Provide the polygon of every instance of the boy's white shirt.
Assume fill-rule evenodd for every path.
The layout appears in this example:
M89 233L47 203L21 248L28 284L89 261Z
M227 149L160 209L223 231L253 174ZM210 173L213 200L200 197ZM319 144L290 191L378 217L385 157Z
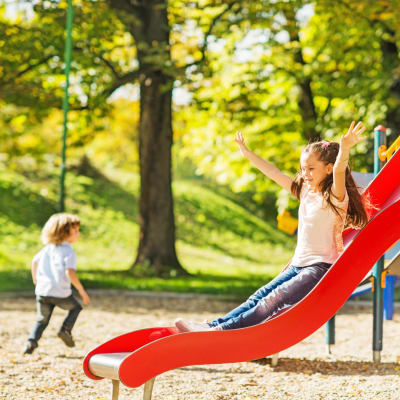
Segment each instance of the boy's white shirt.
M63 242L61 245L49 244L44 247L41 251L34 256L33 261L37 263L36 282L35 294L39 296L45 296L63 298L70 296L72 294L71 283L66 273L66 269L71 269L76 270L76 255L71 245L67 242Z
M333 264L343 250L343 246L342 233L346 217L349 199L346 191L343 201L339 201L332 195L331 200L338 209L340 216L331 208L323 198L320 192L312 192L308 186L304 184L301 191L300 198L298 236L297 245L293 259L291 261L291 265L301 267L320 262Z

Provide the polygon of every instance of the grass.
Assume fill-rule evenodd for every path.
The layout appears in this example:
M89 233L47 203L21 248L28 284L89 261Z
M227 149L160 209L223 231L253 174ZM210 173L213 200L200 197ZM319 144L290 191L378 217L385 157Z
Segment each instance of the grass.
M85 287L156 291L188 292L226 295L242 299L277 275L293 254L296 239L277 230L273 205L262 212L267 217L263 220L255 215L253 203L249 212L247 196L234 195L224 188L199 180L179 180L174 183L175 214L177 229L177 253L182 264L191 276L183 278L171 277L167 279L144 277L134 277L127 272L135 257L139 232L137 221L138 175L111 169L103 173L88 165L84 168L75 168L67 174L67 211L79 214L82 220L82 235L74 247L78 256L78 273ZM58 169L14 172L0 165L0 292L34 290L29 269L32 257L42 246L39 239L41 227L50 215L56 211L58 198ZM400 288L396 288L396 299L400 301Z
M192 275L184 278L139 278L128 275L127 271L135 258L139 232L137 221L138 177L125 171L109 170L100 172L90 165L75 168L67 174L67 211L79 214L82 220L82 235L74 247L78 256L78 273L86 288L113 288L160 291L215 293L243 298L276 275L292 255L296 240L277 230L273 207L265 213L266 220L261 219L248 210L245 197L224 195L226 189L196 180L181 180L174 183L175 214L177 229L177 253L182 264ZM39 239L41 227L50 215L56 211L58 196L58 170L13 171L2 166L0 172L0 291L33 290L30 274L30 265L32 257L42 246Z

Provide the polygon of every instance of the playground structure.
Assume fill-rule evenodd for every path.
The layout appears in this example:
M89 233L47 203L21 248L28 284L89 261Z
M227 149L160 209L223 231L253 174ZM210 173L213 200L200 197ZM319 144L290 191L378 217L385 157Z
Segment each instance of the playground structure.
M296 234L298 225L298 220L292 216L288 210L284 210L283 212L279 213L277 217L278 229L282 230L290 235L292 235Z
M389 251L382 255L373 268L364 278L362 284L357 288L353 292L349 299L366 293L372 290L373 296L373 360L380 363L380 356L383 346L383 322L384 318L390 321L393 317L395 288L400 282L400 255L399 246L400 242L396 242ZM374 131L374 173L369 175L376 176L383 167L390 159L400 147L400 135L388 149L386 145L386 128L380 124ZM326 342L328 354L332 347L335 343L335 315L326 323ZM389 264L385 266L385 260L389 261Z
M118 399L119 381L129 387L137 387L144 384L144 400L150 400L155 377L169 370L185 366L194 365L228 363L248 361L276 354L304 339L333 317L377 261L400 237L400 224L394 222L400 219L400 152L396 152L371 183L366 191L376 208L367 226L360 231L348 230L344 233L345 250L316 287L303 299L292 307L288 307L272 318L258 325L237 330L181 333L174 327L162 327L145 329L131 332L110 340L91 351L85 358L83 367L87 376L95 380L107 378L112 380L112 400Z

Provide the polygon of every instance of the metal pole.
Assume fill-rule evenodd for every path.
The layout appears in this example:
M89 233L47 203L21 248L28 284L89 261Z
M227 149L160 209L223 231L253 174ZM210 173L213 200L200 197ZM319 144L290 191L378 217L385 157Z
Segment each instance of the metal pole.
M383 289L381 284L382 274L384 267L384 254L377 262L373 268L374 285L373 302L373 362L380 362L383 345ZM374 142L374 175L376 176L382 168L384 164L379 158L378 148L382 145L386 145L386 128L380 124L374 130L375 135Z
M331 354L332 348L332 347L335 343L335 315L325 324L326 340L326 346L327 354Z
M111 400L118 400L119 396L119 385L120 381L118 380L114 380L113 378L112 383L111 396Z
M65 185L66 163L66 140L68 128L68 115L69 93L69 77L71 61L72 47L72 36L73 14L73 9L72 0L68 0L67 16L66 27L66 37L64 57L65 67L65 82L64 95L62 107L63 111L63 124L62 147L62 158L61 167L60 184L60 188L59 211L62 212L65 210L65 203L64 199L65 195Z
M151 400L152 398L152 393L155 380L155 377L147 381L144 385L143 400Z

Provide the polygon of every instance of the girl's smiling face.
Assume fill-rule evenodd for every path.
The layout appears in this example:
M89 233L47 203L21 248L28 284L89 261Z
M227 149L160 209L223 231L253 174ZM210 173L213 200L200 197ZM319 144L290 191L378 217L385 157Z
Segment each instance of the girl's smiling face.
M313 153L306 152L301 154L300 165L301 170L301 174L303 178L305 183L310 186L313 191L320 191L320 184L328 175L332 173L333 169L333 163L326 164L318 159L317 155Z

